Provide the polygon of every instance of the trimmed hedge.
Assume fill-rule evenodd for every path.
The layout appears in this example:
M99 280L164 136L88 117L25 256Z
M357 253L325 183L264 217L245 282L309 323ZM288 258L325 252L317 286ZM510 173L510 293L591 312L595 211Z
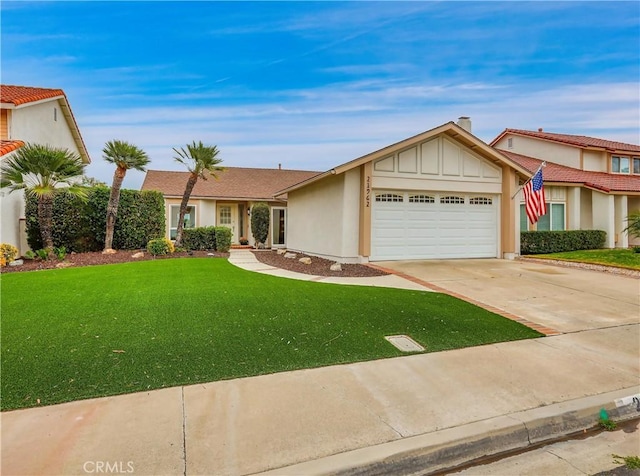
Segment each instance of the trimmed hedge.
M182 244L185 249L190 250L215 250L221 252L228 252L231 246L232 236L232 232L230 228L222 226L215 227L210 225L209 227L201 227L184 229L183 234L183 240Z
M266 244L269 229L270 219L270 210L268 204L260 202L253 205L251 209L251 231L257 245Z
M564 231L541 231L521 232L521 255L534 254L541 254L562 252L579 250L602 249L604 246L606 238L606 232L601 230L568 230Z
M55 194L53 204L53 239L55 247L64 247L70 252L99 251L103 249L106 230L106 213L110 192L109 187L96 187L87 189L87 200L83 201L62 190ZM113 249L144 249L149 240L165 236L165 210L162 193L155 191L138 191L124 189L121 193L114 233ZM32 250L43 248L37 214L37 199L33 196L26 196L26 215L27 241Z
M215 227L216 245L216 251L221 252L227 252L230 250L232 238L232 233L231 229L223 226L218 226L220 227Z
M183 230L182 245L187 250L216 250L216 228L212 226L208 227L187 228Z

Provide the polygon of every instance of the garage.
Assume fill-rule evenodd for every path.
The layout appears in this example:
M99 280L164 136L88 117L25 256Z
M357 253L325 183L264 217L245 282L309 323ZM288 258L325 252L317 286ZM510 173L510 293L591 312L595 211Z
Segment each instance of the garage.
M375 190L372 204L371 261L414 259L489 258L498 256L498 225L499 195L448 192L420 192Z

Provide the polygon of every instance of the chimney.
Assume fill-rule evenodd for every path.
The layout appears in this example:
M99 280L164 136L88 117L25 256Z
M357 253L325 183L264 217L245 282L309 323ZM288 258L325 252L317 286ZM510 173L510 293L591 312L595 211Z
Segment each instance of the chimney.
M281 170L282 169L282 165L280 162L278 165L278 169Z
M456 124L471 134L472 128L472 126L470 117L466 116L460 116Z

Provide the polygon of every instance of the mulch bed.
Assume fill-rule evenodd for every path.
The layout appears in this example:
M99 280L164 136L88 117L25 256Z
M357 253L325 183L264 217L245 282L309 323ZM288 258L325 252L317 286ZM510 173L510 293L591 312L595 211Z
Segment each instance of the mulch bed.
M112 254L102 254L102 252L70 253L61 261L54 259L45 261L37 260L24 260L24 264L19 266L6 266L1 269L2 273L34 271L67 267L78 267L139 261L167 259L171 258L212 257L227 258L229 253L210 252L206 251L178 252L170 255L154 257L145 251L142 258L132 258L140 250L133 250L125 251L119 250ZM360 277L380 276L389 274L362 264L342 264L342 271L330 271L330 266L335 262L311 256L312 263L307 266L297 260L307 255L297 254L295 259L285 258L274 250L257 250L253 252L258 260L268 265L292 271L319 276Z
M331 271L330 266L335 263L334 261L298 253L295 258L285 258L283 254L278 254L276 250L252 250L259 262L275 267L301 273L319 276L352 277L370 277L387 275L389 273L361 264L342 264L342 271ZM299 258L307 257L311 258L311 264L300 263Z
M200 257L208 257L209 253L213 253L214 257L228 257L230 253L223 253L202 251L184 252L178 252L170 255L154 257L145 251L143 257L139 258L131 257L140 250L133 250L125 251L119 250L112 254L102 254L102 252L70 253L61 261L54 259L45 261L37 260L24 260L24 264L19 266L7 266L2 268L1 273L32 271L65 267L77 267L119 263L157 259Z

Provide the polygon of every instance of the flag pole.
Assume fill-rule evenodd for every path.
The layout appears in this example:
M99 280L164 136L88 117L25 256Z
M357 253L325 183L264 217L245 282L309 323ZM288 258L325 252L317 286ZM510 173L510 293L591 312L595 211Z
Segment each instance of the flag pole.
M511 198L512 201L520 191L525 187L528 182L532 180L543 167L546 167L546 161L543 161L540 165L536 171L525 183L520 186Z

